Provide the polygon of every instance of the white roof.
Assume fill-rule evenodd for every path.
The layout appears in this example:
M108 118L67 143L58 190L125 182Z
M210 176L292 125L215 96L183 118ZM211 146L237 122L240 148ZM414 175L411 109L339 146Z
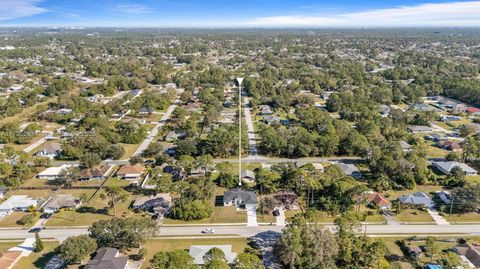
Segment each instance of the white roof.
M49 177L56 176L60 175L60 174L62 170L72 166L72 165L63 164L62 166L56 167L50 167L41 172L36 176L41 177Z
M224 253L226 259L229 264L233 263L236 257L236 253L232 251L232 246L230 245L191 245L189 250L189 254L194 258L194 263L197 264L204 264L205 262L203 258L208 251L213 248L217 248L221 249Z
M26 195L13 195L5 201L0 205L0 210L4 211L7 210L11 210L15 208L26 208L30 206L36 206L37 204L37 200L30 198Z
M477 173L477 171L469 166L463 163L458 162L454 161L447 161L445 162L441 161L439 162L435 162L434 164L438 167L449 173L450 173L453 168L457 166L461 168L464 172L469 173Z

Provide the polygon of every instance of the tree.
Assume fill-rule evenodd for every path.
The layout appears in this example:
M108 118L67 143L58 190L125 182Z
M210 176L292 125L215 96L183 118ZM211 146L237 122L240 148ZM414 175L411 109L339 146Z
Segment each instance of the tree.
M221 259L212 259L214 260L207 261L202 268L205 269L230 269L230 267L226 261Z
M102 193L101 196L102 199L106 199L109 198L109 199L108 203L109 207L114 209L114 215L116 218L117 214L116 206L118 202L125 202L128 198L130 194L122 188L117 186L108 186L105 190L105 194Z
M144 162L143 158L140 156L132 156L129 161L131 165L139 164L143 164Z
M262 263L262 262L258 256L250 253L246 253L244 252L237 256L234 262L234 268L237 269L263 269L265 268Z
M447 178L448 180L448 185L452 187L464 186L462 185L464 185L466 181L465 178L465 174L463 170L458 166L456 166L452 168L450 173Z
M428 236L426 240L426 247L425 245L427 255L430 256L430 261L432 261L439 252L440 250L440 248L437 242L436 243L436 238L431 236Z
M101 157L96 153L92 153L86 152L80 159L80 166L83 168L91 168L101 163Z
M35 233L35 234L34 251L38 253L39 252L41 252L44 248L44 244L40 237L38 232Z
M149 261L153 269L178 269L176 268L194 269L198 267L194 263L193 257L185 250L181 249L179 249L169 252L159 252L153 256L153 258Z
M137 248L148 238L154 236L158 229L154 220L148 219L116 218L115 218L108 220L101 220L93 223L89 229L89 233L92 238L95 238L99 247L112 247L120 249Z
M206 262L214 260L222 260L226 261L225 255L223 251L220 249L216 247L214 247L207 251L207 253L203 256L203 260Z
M81 235L77 236L69 237L63 241L61 245L57 249L57 250L61 258L65 263L69 265L82 262L80 261L92 254L97 248L97 244L94 238L87 235Z
M335 263L338 253L338 244L333 234L327 229L317 224L308 224L303 217L294 217L284 230L282 235L275 245L275 251L279 259L283 264L288 265L291 269L296 268L317 269L326 268L324 269L335 267Z

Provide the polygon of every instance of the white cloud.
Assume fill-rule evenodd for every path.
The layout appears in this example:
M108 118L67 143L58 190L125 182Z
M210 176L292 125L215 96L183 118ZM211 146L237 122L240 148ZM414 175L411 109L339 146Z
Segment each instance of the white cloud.
M120 12L132 15L137 15L149 13L153 11L153 9L149 7L143 5L137 4L121 4L116 6L116 10Z
M18 18L27 17L37 14L43 13L48 11L47 9L39 6L42 1L40 0L0 0L0 20L6 20Z
M434 3L428 3L411 6L402 6L385 9L377 9L368 11L339 14L312 16L314 15L291 15L268 17L260 17L247 22L246 25L253 26L286 27L418 27L463 27L480 26L480 1L472 1L468 2Z

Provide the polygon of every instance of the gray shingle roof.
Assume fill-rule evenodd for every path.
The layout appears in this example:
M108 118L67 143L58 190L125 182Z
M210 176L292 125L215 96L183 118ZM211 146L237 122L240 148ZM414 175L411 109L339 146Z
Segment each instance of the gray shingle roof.
M224 193L224 202L230 202L236 199L237 198L239 198L247 204L256 204L257 198L256 199L256 194L253 192L243 190L239 189L231 189L233 190L229 190Z

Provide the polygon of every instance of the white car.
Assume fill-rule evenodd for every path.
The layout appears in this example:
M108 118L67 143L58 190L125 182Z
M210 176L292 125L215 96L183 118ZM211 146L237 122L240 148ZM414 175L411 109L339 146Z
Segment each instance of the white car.
M207 234L211 234L215 233L215 230L211 228L208 228L204 230L203 229L202 233Z

